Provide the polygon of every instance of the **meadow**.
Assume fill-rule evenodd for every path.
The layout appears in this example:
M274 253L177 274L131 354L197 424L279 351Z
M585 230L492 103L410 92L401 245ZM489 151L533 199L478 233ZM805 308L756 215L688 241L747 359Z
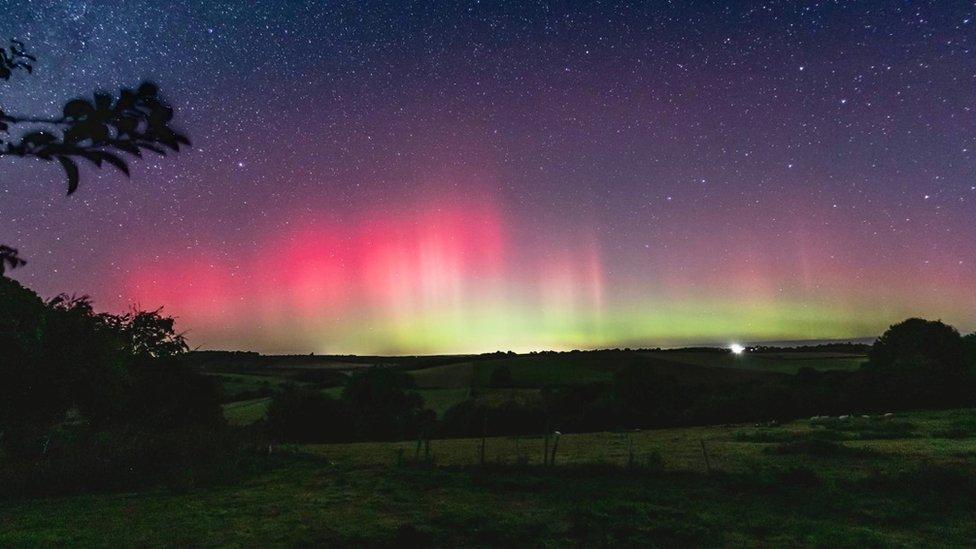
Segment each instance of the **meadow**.
M498 437L485 440L485 462L480 461L481 439L433 440L428 457L413 441L272 447L268 469L231 486L210 486L179 493L161 489L137 493L91 495L6 502L0 511L0 544L174 545L357 544L367 545L454 544L537 546L576 544L875 546L971 546L976 540L976 512L970 504L976 493L976 411L969 409L814 421L802 420L779 425L757 424L561 435L554 465L542 465L544 440L539 437Z
M215 360L206 364L222 385L225 398L225 414L232 425L249 425L263 418L270 400L270 395L288 382L306 386L315 382L303 381L302 372L326 369L339 376L348 375L366 365L386 365L402 369L412 376L427 406L440 416L450 407L474 395L486 400L526 397L537 394L541 389L611 382L616 372L633 365L668 373L681 379L707 382L747 379L751 376L796 374L803 367L821 371L857 369L866 359L862 354L827 352L782 352L735 355L730 353L698 350L681 351L596 351L588 352L426 357L268 357L262 361L249 353L244 360ZM512 372L512 383L505 387L490 387L491 373L504 366ZM332 381L321 390L332 396L338 396L342 390L340 382Z

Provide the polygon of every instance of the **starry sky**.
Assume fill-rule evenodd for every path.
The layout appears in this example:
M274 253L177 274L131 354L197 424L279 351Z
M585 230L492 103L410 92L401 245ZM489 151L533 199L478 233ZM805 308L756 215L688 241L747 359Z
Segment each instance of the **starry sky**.
M34 75L0 83L0 106L9 113L57 114L68 98L155 80L177 111L177 125L194 141L191 151L135 162L130 180L115 172L84 171L80 190L68 198L58 165L0 158L0 241L18 248L30 263L12 276L48 297L62 292L90 294L100 310L165 307L195 347L286 353L440 353L865 337L911 314L942 319L967 332L976 329L976 3L969 1L567 2L31 1L0 2L4 30L38 56Z

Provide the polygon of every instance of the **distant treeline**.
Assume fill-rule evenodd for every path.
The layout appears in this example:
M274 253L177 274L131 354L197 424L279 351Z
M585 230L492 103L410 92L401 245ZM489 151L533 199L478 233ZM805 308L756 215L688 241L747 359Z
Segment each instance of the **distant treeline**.
M774 346L763 345L751 346L746 349L750 352L759 353L781 353L785 352L798 353L835 353L854 354L861 355L866 354L871 350L871 345L863 343L826 343L815 345L804 345L792 347Z

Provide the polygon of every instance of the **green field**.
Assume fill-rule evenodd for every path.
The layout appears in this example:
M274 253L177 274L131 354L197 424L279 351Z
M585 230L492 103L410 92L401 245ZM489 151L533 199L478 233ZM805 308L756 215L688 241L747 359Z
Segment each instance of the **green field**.
M792 353L745 353L741 355L710 353L678 352L669 352L665 353L652 353L651 356L662 356L672 361L685 364L793 374L806 366L818 370L857 370L867 358L862 355L835 353L800 352Z
M440 416L450 407L474 395L479 398L500 400L537 394L542 387L557 387L611 382L615 372L630 366L638 366L665 372L678 378L705 382L739 380L761 375L794 374L805 366L820 370L854 370L866 359L861 355L821 352L785 352L736 355L725 353L694 351L661 351L655 352L599 351L593 352L509 355L482 357L459 356L454 363L450 357L436 357L436 365L428 366L417 357L407 357L401 366L414 378L427 407ZM231 366L221 365L222 372L215 375L222 384L224 396L242 395L247 398L242 402L230 402L224 406L226 418L234 425L246 425L263 419L269 398L254 398L249 392L264 389L274 393L288 383L311 385L293 380L304 365L312 369L337 368L334 358L321 363L305 363L294 357L286 364L287 370L277 361L262 369L248 362L242 373L228 373ZM513 386L506 388L488 388L493 370L506 366L512 373ZM331 387L322 390L334 397L341 395L342 387ZM363 367L363 363L347 363L349 371ZM395 357L382 357L387 364L397 365Z
M245 397L251 393L262 391L272 391L280 389L283 385L289 382L289 380L271 375L256 375L223 373L209 374L218 381L221 387L221 393L224 400L230 402L241 400L241 396Z
M817 422L797 421L779 426L744 425L560 436L555 466L541 466L542 438L489 438L484 466L478 462L480 439L433 440L432 463L413 463L416 447L412 442L279 447L270 458L274 467L233 486L210 487L177 494L165 490L5 502L0 508L0 545L260 545L401 544L524 546L627 545L971 546L976 540L976 412L972 409Z
M423 398L426 407L434 411L440 417L450 407L468 398L470 392L468 388L460 387L462 388L438 388L422 389L418 391Z
M729 375L711 369L752 372L794 374L806 366L819 370L855 370L865 361L865 356L836 353L794 352L734 355L730 353L702 352L647 352L606 351L600 352L516 355L495 359L463 362L410 371L421 388L487 387L492 373L497 368L506 367L510 369L515 388L540 388L544 386L563 386L607 382L611 381L615 372L632 365L669 371L676 376L716 376Z
M270 396L261 398L239 401L223 405L224 416L231 425L240 426L249 425L258 422L264 418L271 400Z

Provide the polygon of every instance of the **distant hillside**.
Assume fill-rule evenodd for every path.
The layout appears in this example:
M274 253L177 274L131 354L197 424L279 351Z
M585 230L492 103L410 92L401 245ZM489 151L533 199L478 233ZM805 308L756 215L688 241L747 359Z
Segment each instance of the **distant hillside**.
M681 369L681 377L703 375L710 377L736 375L711 371L707 374L690 370L687 366L701 366L725 370L794 373L805 367L821 370L856 370L865 358L865 350L859 344L813 346L795 349L767 347L751 348L744 354L736 355L723 348L702 348L574 351L519 354L499 352L475 355L388 356L320 355L262 355L254 352L198 351L188 353L184 359L194 368L207 373L234 373L304 379L308 381L335 379L334 373L349 373L357 369L380 366L412 371L421 387L485 386L493 369L504 366L511 368L518 387L562 386L608 381L616 371L634 364L655 368Z
M412 372L420 387L429 388L488 387L491 373L499 368L508 368L512 375L512 388L536 388L569 386L612 381L614 373L630 366L637 366L649 369L660 375L669 375L687 382L721 382L740 381L770 374L762 370L735 369L718 365L686 363L679 360L672 360L670 355L663 353L642 353L631 351L593 351L570 353L517 355L474 362L467 361L420 370ZM710 353L699 353L704 356Z
M773 381L809 368L816 370L856 370L866 360L865 355L848 352L857 348L822 347L797 350L772 348L753 349L738 355L721 348L704 348L578 351L519 354L504 352L473 355L405 356L291 355L279 356L245 352L203 351L189 353L185 359L194 367L217 378L220 383L228 417L235 423L250 423L263 417L269 398L287 382L314 386L334 396L338 396L349 375L362 368L383 367L402 369L413 377L427 405L440 416L451 406L471 397L495 401L511 399L537 399L543 390L612 383L615 373L632 366L646 369L664 381L682 385L723 386L752 381ZM512 376L504 386L491 386L492 373L506 368Z

